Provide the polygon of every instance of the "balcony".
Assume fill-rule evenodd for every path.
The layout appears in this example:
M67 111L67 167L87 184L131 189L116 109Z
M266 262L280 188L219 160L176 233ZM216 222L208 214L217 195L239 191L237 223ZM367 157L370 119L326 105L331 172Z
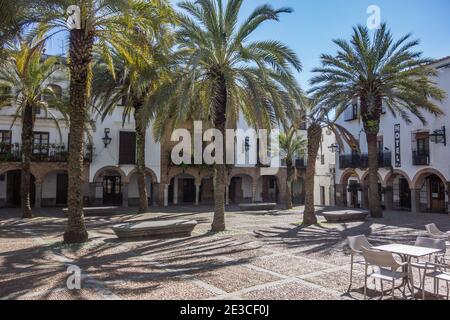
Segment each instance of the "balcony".
M430 155L426 153L420 153L416 151L413 151L413 156L412 154L413 161L413 165L416 166L426 166L430 165Z
M66 147L62 145L42 145L36 146L36 144L33 148L33 153L31 159L32 162L67 162L68 160L69 153ZM0 145L0 162L22 162L21 145L16 143L17 144L5 145ZM84 156L84 161L89 163L92 162L93 156L93 147L90 145L85 145Z
M353 154L351 155L341 155L339 159L340 167L341 170L350 169L368 169L368 154ZM378 155L378 166L381 168L385 168L392 167L392 152L385 152Z

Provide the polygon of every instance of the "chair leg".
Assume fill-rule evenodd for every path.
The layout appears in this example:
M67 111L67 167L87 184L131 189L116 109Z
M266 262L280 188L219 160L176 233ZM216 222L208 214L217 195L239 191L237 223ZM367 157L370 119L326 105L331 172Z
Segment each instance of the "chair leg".
M448 280L446 284L447 286L447 300L449 300L450 292L450 288Z
M365 277L364 292L364 300L368 299L367 298L367 268L368 268L366 264L365 271Z
M381 292L381 301L384 297L384 289L383 280L380 280Z
M347 292L350 292L351 290L352 285L353 281L353 270L354 260L354 256L352 253L351 257L351 261L350 276L350 284L348 289Z
M392 300L395 300L395 280L393 280L392 283Z

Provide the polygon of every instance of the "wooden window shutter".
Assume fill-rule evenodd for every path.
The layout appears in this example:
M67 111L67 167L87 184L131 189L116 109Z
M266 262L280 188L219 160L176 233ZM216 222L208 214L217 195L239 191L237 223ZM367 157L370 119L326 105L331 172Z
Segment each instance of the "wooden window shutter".
M119 164L122 165L132 165L136 164L136 133L134 132L120 132L120 136L119 159Z

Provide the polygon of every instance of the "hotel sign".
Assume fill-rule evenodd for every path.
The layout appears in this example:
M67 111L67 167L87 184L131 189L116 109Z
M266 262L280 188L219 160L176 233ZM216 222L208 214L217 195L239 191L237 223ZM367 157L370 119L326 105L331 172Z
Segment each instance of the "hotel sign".
M400 168L401 166L401 128L400 124L396 124L394 127L395 148L395 166L396 168Z

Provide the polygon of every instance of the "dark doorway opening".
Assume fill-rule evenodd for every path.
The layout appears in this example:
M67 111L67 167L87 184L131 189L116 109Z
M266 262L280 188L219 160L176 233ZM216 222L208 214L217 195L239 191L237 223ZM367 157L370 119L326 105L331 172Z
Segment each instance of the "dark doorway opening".
M16 171L11 171L6 174L7 180L7 192L6 207L17 208L21 208L21 170L14 170ZM31 205L34 206L35 204L36 193L35 184L35 177L32 174L31 177L30 195Z
M57 174L56 195L56 205L59 206L67 206L68 200L68 175L64 173L59 173L61 174Z
M120 176L105 176L103 183L103 204L109 206L121 206L123 202L123 197L121 187L122 187L121 178Z

